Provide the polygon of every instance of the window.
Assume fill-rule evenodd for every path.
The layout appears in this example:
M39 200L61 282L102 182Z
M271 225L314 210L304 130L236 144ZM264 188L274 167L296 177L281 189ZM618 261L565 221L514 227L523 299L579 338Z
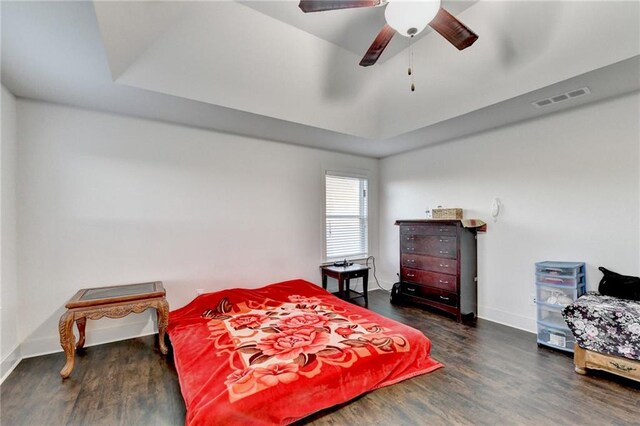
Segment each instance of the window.
M368 179L361 177L347 176L326 172L325 179L326 204L325 221L325 254L326 260L335 260L349 258L367 257L368 250Z

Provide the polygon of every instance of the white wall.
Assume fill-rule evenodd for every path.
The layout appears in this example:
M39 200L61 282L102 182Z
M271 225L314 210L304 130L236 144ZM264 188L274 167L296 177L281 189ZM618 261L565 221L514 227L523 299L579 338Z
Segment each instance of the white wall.
M0 311L0 377L4 377L12 368L20 357L18 345L17 325L18 321L17 313L18 301L17 268L16 247L17 243L16 234L16 194L15 189L16 167L17 133L16 98L2 85L1 90L1 138L0 157L1 161L0 188L1 195L0 200Z
M480 316L532 331L535 326L535 307L529 302L534 289L533 262L546 259L587 261L589 288L597 288L599 264L630 275L640 273L640 160L639 98L636 94L530 121L379 161L162 123L24 100L17 101L18 168L18 278L20 282L18 336L24 356L59 350L57 324L65 302L80 287L163 280L172 310L192 300L197 288L213 290L231 286L253 286L298 277L319 283L318 265L322 257L322 205L323 169L371 171L371 252L377 256L380 277L388 284L394 282L398 266L398 239L395 219L424 217L424 209L438 205L465 207L466 216L488 220L491 200L500 196L505 208L497 223L489 222L489 232L479 237L479 302ZM88 344L154 332L150 313L114 320L99 320L88 324ZM2 316L5 325L6 290L17 288L5 286L5 169L5 124L15 122L15 113L3 103ZM381 186L378 192L378 162Z
M544 260L583 261L587 263L588 289L596 289L601 275L596 268L601 265L624 274L640 275L640 190L639 175L640 115L639 94L630 95L494 130L425 149L383 159L380 165L380 274L388 284L395 281L399 263L398 230L393 224L396 219L424 218L427 207L444 206L464 208L466 218L479 218L489 222L488 233L478 237L478 258L479 316L531 331L535 330L535 306L530 302L534 291L534 262ZM494 196L501 199L503 210L497 223L490 222L489 209Z
M252 287L297 277L320 283L319 265L322 258L323 170L370 170L372 190L371 248L377 247L377 160L322 151L192 128L30 101L18 100L19 143L18 154L19 271L21 320L19 330L24 356L59 350L57 322L66 301L81 287L163 280L172 310L191 301L197 288L213 290L234 286ZM87 327L87 344L153 332L149 313L117 320L90 321Z

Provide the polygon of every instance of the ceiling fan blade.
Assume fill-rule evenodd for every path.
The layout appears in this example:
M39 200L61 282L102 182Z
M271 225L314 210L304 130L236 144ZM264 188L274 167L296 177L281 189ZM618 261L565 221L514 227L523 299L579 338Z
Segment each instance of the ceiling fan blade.
M353 8L373 7L381 4L381 0L300 0L299 7L304 13L315 12L333 10Z
M441 8L435 17L429 24L433 29L439 33L459 50L462 50L472 45L479 37L461 22L443 8Z
M386 24L378 34L359 64L361 66L365 67L370 66L375 64L382 53L390 41L393 36L396 32L394 29L387 24Z

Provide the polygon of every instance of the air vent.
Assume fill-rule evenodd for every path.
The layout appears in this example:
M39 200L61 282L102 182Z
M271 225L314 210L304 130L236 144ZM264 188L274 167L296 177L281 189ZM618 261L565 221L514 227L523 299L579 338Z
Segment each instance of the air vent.
M573 98L581 96L590 93L589 89L585 87L571 92L568 92L567 95L571 98Z
M589 87L585 87L574 90L561 94L552 97L539 100L531 103L537 108L541 108L554 104L586 95L591 93Z

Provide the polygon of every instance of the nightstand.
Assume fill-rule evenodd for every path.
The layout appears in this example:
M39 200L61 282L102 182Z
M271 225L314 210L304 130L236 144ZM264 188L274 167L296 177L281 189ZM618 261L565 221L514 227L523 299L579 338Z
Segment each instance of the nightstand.
M368 279L369 267L364 265L354 264L353 265L344 267L331 265L327 266L321 266L322 282L323 289L327 290L327 277L335 278L338 282L339 291L333 294L344 300L352 300L360 297L364 298L365 306L366 308L368 305L368 297L367 293L368 287ZM350 280L357 278L363 278L363 289L362 293L350 290L349 286Z

